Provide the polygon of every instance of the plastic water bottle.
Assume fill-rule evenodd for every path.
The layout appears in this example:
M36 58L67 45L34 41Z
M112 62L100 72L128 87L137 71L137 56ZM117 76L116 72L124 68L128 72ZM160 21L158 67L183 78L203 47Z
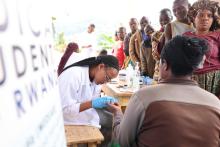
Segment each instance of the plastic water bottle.
M139 64L140 63L136 62L135 68L133 76L133 90L136 91L140 89L140 82L139 84L140 77Z
M126 70L127 71L126 75L126 79L127 85L130 89L131 88L133 84L133 75L134 71L132 66L133 65L129 64Z

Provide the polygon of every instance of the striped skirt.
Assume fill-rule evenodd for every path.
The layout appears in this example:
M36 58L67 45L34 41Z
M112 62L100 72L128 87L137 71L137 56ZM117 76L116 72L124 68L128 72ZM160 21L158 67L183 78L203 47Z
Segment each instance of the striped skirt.
M220 70L215 70L217 71L213 71L203 74L201 74L193 75L193 79L197 81L200 87L214 94L218 97L220 98Z

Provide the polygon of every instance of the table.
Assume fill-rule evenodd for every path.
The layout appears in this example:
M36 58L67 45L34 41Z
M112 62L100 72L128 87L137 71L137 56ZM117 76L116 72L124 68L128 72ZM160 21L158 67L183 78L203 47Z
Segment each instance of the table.
M104 93L106 95L114 97L118 99L119 103L122 107L126 107L128 104L130 98L134 92L128 90L128 91L125 90L121 91L120 89L120 85L117 83L107 83L102 85L102 90Z

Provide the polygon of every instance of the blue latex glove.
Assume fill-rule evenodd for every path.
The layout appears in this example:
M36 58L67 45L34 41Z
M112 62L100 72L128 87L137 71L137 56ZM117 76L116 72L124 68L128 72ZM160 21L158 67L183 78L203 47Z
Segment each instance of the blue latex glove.
M154 80L147 76L143 78L143 83L146 85L152 84L153 81Z
M92 107L95 108L103 108L107 107L107 104L110 103L119 102L114 98L109 96L106 96L98 98L92 100Z

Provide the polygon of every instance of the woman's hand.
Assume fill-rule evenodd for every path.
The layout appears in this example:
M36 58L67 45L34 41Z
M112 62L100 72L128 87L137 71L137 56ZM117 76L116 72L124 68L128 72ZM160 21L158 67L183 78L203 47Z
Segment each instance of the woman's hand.
M108 110L114 114L116 114L118 112L122 112L121 107L119 104L120 103L114 102L116 103L109 103L107 109L108 107Z
M107 104L112 103L118 102L116 101L118 100L113 97L107 96L103 96L105 97L100 97L92 100L92 108L104 108L108 106Z
M151 34L155 32L154 28L150 25L149 25L147 26L146 26L145 30L146 34L150 36L151 35L153 35Z

